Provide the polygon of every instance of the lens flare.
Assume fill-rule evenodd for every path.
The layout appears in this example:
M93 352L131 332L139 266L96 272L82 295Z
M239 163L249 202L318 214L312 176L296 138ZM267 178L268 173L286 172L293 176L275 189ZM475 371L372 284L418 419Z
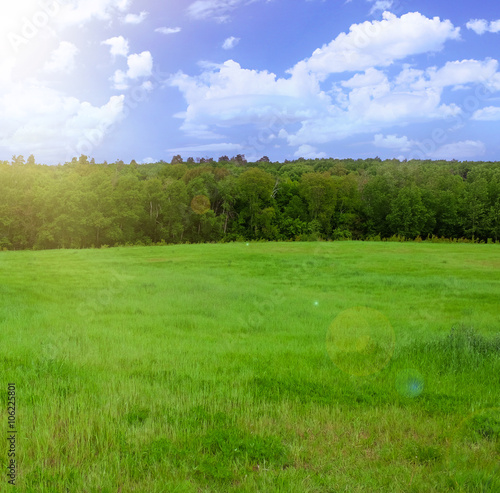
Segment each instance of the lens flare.
M191 204L191 209L197 214L202 215L209 211L210 209L210 201L208 197L204 195L197 195L192 199Z
M421 374L417 371L413 369L406 369L399 372L396 377L396 388L399 393L405 397L412 398L418 397L423 391L424 387L424 379Z

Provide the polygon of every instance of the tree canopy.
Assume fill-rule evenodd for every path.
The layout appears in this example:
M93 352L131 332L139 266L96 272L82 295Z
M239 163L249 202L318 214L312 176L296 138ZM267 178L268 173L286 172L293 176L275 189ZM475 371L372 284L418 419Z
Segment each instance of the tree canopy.
M128 165L122 161L98 163L84 155L58 166L37 165L32 154L26 161L23 156L13 156L11 161L0 161L0 249L82 248L111 245L248 240L286 240L391 238L395 235L409 239L432 237L463 238L473 241L500 241L500 162L419 161L331 159L300 160L283 163L270 162L267 156L250 164L241 154L233 158L205 159L197 163L191 158L184 161L180 155L174 156L171 163L161 162L138 165L134 160Z

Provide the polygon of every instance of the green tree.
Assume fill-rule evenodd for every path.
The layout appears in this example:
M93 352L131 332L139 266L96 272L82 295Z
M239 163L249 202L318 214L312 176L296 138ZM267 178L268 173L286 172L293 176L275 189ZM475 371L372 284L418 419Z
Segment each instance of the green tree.
M312 221L319 221L324 233L330 234L331 230L331 219L334 213L336 204L336 191L334 181L328 172L321 173L317 172L303 174L299 186L299 193L307 202L311 222Z
M234 219L236 215L235 207L238 196L238 179L231 175L229 175L218 182L218 191L220 195L222 203L222 215L224 216L223 229L223 233L226 234L228 230L228 226L230 225L230 219Z
M365 219L364 222L364 227L366 234L371 235L381 234L384 238L390 235L391 229L386 218L391 212L391 203L397 191L393 177L389 174L387 175L377 175L367 181L362 188L361 193Z
M391 203L391 211L387 218L393 233L409 238L414 238L422 234L423 229L428 219L429 214L422 201L422 197L420 189L415 185L403 187L398 193L396 197Z
M271 195L273 191L275 182L274 178L269 173L257 168L251 168L240 175L238 180L239 196L246 204L245 208L249 219L249 229L257 238L258 234L258 225L256 218L263 208L270 205L272 201Z
M485 219L487 210L488 196L488 185L485 178L479 178L471 183L467 182L462 200L461 210L463 221L463 226L465 234L474 240L478 236L484 236L486 228Z
M163 232L167 239L175 243L182 242L185 229L185 222L188 206L188 195L186 187L183 181L177 180L166 183L165 192L165 203L163 216L164 222Z

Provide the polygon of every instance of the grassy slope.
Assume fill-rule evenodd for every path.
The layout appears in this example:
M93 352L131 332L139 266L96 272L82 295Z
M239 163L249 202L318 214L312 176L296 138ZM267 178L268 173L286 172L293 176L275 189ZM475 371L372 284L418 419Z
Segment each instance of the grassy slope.
M6 390L8 382L16 382L18 398L18 482L21 491L149 491L304 491L500 491L500 481L495 475L500 449L499 382L500 358L491 338L499 333L500 257L497 245L338 242L332 243L265 243L124 248L78 251L0 252L0 385ZM338 369L327 352L326 335L344 311L361 306L383 315L393 329L396 343L390 362L369 376L354 376ZM474 327L476 334L463 333L459 338L449 338L450 327ZM423 392L412 398L411 378ZM2 423L6 423L5 393L2 389Z

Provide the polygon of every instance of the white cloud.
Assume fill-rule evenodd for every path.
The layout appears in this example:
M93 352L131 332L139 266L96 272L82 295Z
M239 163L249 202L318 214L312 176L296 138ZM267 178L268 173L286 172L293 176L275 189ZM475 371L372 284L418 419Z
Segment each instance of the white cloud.
M468 140L464 141L456 142L444 145L436 150L429 153L430 158L438 160L450 160L454 159L461 160L470 160L481 156L486 152L486 148L483 142L479 141Z
M309 78L277 79L275 74L269 72L244 69L236 62L229 60L223 64L209 67L198 77L191 77L179 72L170 79L170 84L180 89L189 105L183 116L184 120L183 129L192 135L197 132L200 126L205 132L207 125L215 123L219 126L228 126L249 123L262 127L278 117L283 121L299 121L324 112L323 108L328 99L320 90L315 81Z
M374 4L371 9L370 14L373 14L378 11L384 11L390 9L394 3L393 0L370 0L375 3Z
M233 36L231 36L225 40L222 46L223 49L228 50L233 48L239 43L240 39Z
M56 23L61 27L67 27L73 25L83 24L94 19L99 20L110 20L114 14L125 12L131 4L131 0L68 0L63 3L60 0L53 3L58 3L60 7L60 11L55 18Z
M467 29L472 30L477 34L481 35L488 31L488 23L486 20L482 19L473 19L469 21L468 21L466 25Z
M153 59L151 54L149 51L145 51L139 54L133 54L129 56L127 62L128 66L127 77L134 79L142 77L149 77L152 73L153 63Z
M89 151L101 144L110 128L124 117L124 97L120 95L95 103L70 96L74 86L63 87L63 80L59 78L55 83L47 74L69 72L75 68L75 58L79 51L75 45L67 41L62 41L62 29L96 20L110 21L113 16L126 11L130 2L126 0L77 0L55 1L23 0L23 2L8 2L3 5L0 20L0 31L5 35L0 37L0 146L3 152L18 154L36 152L37 157L48 162L62 161L69 154L84 148Z
M50 60L45 63L44 68L45 71L50 73L57 72L63 72L70 73L75 67L75 58L78 51L77 47L70 42L62 41L59 45L57 49L53 51L50 57Z
M180 27L170 28L165 27L162 27L155 29L155 31L156 32L163 34L174 34L180 32L182 29Z
M373 145L405 151L417 144L406 136L400 137L394 134L385 135L381 132L387 128L415 123L429 122L458 115L462 112L456 103L442 101L445 88L465 88L477 83L500 90L500 77L497 60L465 60L449 62L442 66L419 70L405 64L398 75L389 77L384 69L395 61L412 55L440 50L446 40L459 40L459 30L448 21L437 18L430 19L418 13L405 14L399 18L385 11L382 20L351 26L349 33L343 33L330 43L315 51L311 57L296 64L283 79L272 73L242 68L237 62L230 60L221 65L203 63L201 74L193 77L179 71L168 82L179 89L187 102L186 111L175 116L183 119L182 129L190 136L209 139L224 138L219 132L237 125L253 125L255 132L277 135L298 149L299 154L319 155L314 146L364 133L375 135ZM330 85L328 92L322 87L330 74L356 72ZM442 153L452 149L444 147Z
M13 85L8 92L0 95L0 127L2 131L0 138L0 145L14 153L36 152L41 158L52 159L57 155L60 159L77 152L81 145L94 147L101 143L110 127L124 117L124 96L115 96L102 106L94 106L87 102L81 102L76 98L64 95L35 81L25 81Z
M111 80L113 81L114 87L116 89L122 91L128 89L128 82L127 75L124 71L120 70L116 70Z
M128 56L127 61L128 68L127 72L120 70L116 70L112 78L116 90L126 90L129 86L129 80L147 77L151 76L153 65L153 57L149 51L145 51L139 54L132 54Z
M493 21L491 22L489 27L490 31L490 32L495 33L500 32L500 18L499 20Z
M395 135L389 135L385 136L382 134L376 134L374 137L373 144L378 147L389 149L397 149L403 151L409 150L414 143L406 136L398 137Z
M123 20L124 23L131 24L139 24L143 22L147 17L149 13L145 11L141 11L140 14L134 14L130 13L125 16Z
M472 19L466 23L466 27L471 30L477 33L475 34L481 35L487 32L495 33L500 32L500 19L495 21L488 22L487 20L483 19Z
M295 156L297 158L302 157L306 159L325 158L328 156L323 152L318 152L316 148L310 145L305 144L300 146L294 154L294 158Z
M489 106L475 111L472 117L473 120L486 121L496 121L500 120L500 107Z
M179 116L184 119L183 130L194 136L198 131L207 132L212 124L220 128L241 124L253 124L259 128L280 127L276 131L281 138L286 137L290 145L299 146L304 144L323 143L343 138L357 133L377 131L383 127L411 121L427 121L456 114L460 110L455 105L441 105L441 88L424 87L419 89L400 88L388 80L385 74L373 68L344 82L336 99L322 92L316 78L302 74L294 74L290 79L281 79L270 73L244 69L237 63L231 60L222 65L205 71L200 77L191 77L179 72L169 82L180 89L188 103L187 111ZM303 126L294 134L285 131L284 126L297 121Z
M118 36L116 37L110 38L106 40L101 43L102 44L110 46L110 52L112 56L122 56L126 57L129 52L129 44L127 40L122 36Z
M195 0L188 8L188 14L192 17L199 20L210 19L220 22L227 22L230 18L230 13L240 6L249 4L260 0ZM273 0L265 0L269 2Z
M229 13L245 0L197 0L188 7L188 12L191 17L198 19L207 19L211 18L216 20L219 22L226 22L229 18Z
M374 68L369 68L362 74L356 74L350 79L341 83L343 87L351 88L351 89L364 87L375 86L383 86L387 84L387 78L383 72L378 70Z
M378 66L382 67L391 65L394 61L406 58L411 55L441 50L446 41L452 39L459 39L460 28L455 28L449 20L441 21L438 16L430 19L417 12L409 13L399 17L389 12L383 12L383 20L355 24L350 27L349 33L341 33L337 38L327 45L315 50L311 57L298 63L289 71L292 75L301 72L307 72L315 74L322 79L330 74L348 71L358 71Z
M473 60L467 60L447 62L442 68L438 69L432 68L427 70L428 82L424 81L420 81L420 86L432 85L434 87L456 86L473 83L479 83L487 81L493 78L498 69L498 60L488 59L483 61ZM419 85L417 82L415 86Z

